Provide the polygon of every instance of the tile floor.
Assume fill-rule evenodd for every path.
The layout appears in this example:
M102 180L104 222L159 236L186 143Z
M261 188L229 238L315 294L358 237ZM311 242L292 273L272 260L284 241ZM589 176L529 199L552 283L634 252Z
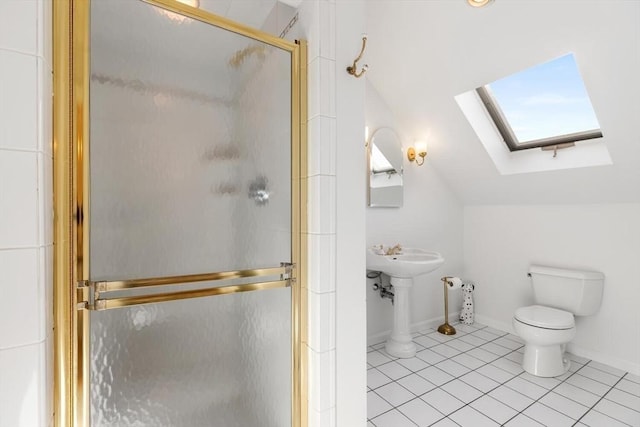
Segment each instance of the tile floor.
M640 426L640 377L599 363L571 355L572 365L569 372L559 378L536 378L521 369L523 345L519 337L478 324L472 326L456 324L457 335L445 336L430 328L413 336L419 348L415 358L397 359L384 352L384 342L368 348L368 381L367 394L369 427L462 426L478 427L503 425L519 427L538 426L584 426L595 427Z

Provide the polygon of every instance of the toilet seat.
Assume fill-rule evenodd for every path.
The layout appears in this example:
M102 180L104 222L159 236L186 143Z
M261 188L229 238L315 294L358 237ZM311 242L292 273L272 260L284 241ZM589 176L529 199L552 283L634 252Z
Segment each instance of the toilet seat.
M531 306L521 307L517 309L514 316L517 321L535 327L547 329L560 330L570 329L575 327L575 323L573 314L569 312L544 306L534 305Z

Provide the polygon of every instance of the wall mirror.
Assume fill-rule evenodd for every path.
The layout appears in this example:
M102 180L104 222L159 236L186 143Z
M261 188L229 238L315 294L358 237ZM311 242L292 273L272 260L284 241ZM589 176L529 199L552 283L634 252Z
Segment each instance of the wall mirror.
M401 207L403 203L403 157L400 139L396 132L392 129L388 127L383 127L375 130L372 135L368 144L369 174L368 203L369 207Z

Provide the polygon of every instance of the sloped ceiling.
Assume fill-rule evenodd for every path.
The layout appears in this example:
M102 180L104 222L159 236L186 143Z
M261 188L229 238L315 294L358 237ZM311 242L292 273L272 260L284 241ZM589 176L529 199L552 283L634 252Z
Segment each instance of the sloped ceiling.
M603 203L640 201L640 1L632 0L498 0L483 9L470 8L464 0L390 1L377 0L366 2L368 44L365 60L370 66L367 76L404 127L403 132L417 139L428 138L429 154L425 167L435 167L465 204ZM574 53L600 123L614 165L545 172L501 176L454 100L454 96L523 69L558 57L569 52Z

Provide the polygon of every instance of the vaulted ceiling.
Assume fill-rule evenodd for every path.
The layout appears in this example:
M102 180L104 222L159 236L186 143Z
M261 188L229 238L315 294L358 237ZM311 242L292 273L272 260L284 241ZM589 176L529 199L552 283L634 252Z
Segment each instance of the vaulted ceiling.
M602 203L640 201L640 60L640 0L517 0L497 0L487 7L479 9L469 7L464 0L397 1L377 0L366 2L368 45L365 59L370 66L367 76L403 126L402 132L418 140L427 137L429 148L428 167L435 167L465 204ZM600 123L605 142L614 165L501 176L453 98L457 95L534 65L569 53L574 53ZM413 141L402 141L407 147Z

